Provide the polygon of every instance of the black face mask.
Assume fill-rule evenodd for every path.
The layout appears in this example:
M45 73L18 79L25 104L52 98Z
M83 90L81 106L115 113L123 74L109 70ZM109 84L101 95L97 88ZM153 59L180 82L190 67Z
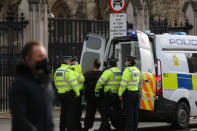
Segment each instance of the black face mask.
M39 74L44 74L49 73L48 67L48 63L47 59L44 59L40 61L37 61L33 67L38 73Z

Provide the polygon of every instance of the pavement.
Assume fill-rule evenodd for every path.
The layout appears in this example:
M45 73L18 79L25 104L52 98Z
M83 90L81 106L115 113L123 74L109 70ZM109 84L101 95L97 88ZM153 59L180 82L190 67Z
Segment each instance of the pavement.
M11 116L10 112L0 112L0 119L10 119L11 117ZM55 115L55 117L59 117L60 115L60 108L59 107L55 107L54 111Z
M170 124L162 122L139 122L139 127L138 131L169 131L178 131L178 130L171 128ZM1 112L0 115L0 131L11 131L11 116L9 112ZM55 131L59 131L58 124L59 126L59 118L60 112L59 114L60 109L59 108L55 108L55 115L54 119L55 127ZM185 130L181 130L184 131L197 131L197 119L191 119L189 129ZM94 131L94 129L98 129L100 124L100 122L99 121L95 121L93 129L89 130L90 131ZM100 117L98 113L96 114L96 118L98 118ZM82 118L84 118L85 112L83 112ZM83 126L83 122L82 120L82 124Z

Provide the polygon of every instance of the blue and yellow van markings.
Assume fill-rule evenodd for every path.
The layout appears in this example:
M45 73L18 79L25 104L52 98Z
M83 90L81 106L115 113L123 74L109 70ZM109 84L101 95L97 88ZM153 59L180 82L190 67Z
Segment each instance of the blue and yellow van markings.
M168 89L182 89L193 90L197 90L197 75L189 74L172 73L171 73L163 73L163 88Z
M192 79L192 75L188 74L177 74L178 78L178 88L180 89L184 89L193 90Z

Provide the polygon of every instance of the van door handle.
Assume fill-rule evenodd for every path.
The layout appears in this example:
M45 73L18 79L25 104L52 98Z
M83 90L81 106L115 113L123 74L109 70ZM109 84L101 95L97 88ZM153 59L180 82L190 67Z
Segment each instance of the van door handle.
M145 81L146 83L150 83L150 82L147 78Z

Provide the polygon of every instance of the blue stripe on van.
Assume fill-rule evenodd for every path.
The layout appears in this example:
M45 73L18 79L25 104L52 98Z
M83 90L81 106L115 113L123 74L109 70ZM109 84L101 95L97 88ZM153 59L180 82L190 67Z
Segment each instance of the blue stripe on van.
M192 77L192 75L184 74L177 74L178 80L178 88L180 89L184 89L193 90Z

